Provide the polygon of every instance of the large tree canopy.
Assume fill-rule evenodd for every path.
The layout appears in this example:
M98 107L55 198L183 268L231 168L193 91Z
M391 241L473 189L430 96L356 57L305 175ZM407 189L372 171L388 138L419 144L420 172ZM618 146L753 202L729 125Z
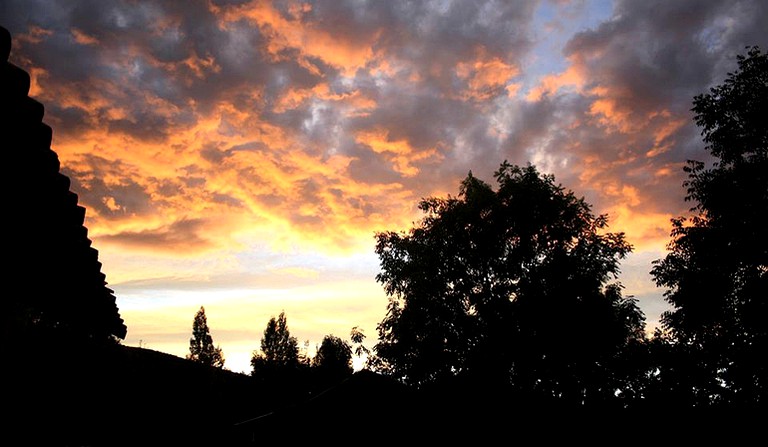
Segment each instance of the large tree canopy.
M662 322L674 341L689 348L703 374L700 379L687 384L698 402L708 404L720 402L758 403L766 401L766 353L768 349L768 235L765 218L768 211L768 56L755 47L738 57L738 71L729 74L725 82L694 98L695 121L701 127L706 149L716 162L711 165L692 160L687 167L687 200L693 202L692 217L674 219L668 255L654 266L652 273L659 286L667 287L666 299L674 308L663 316Z
M385 232L377 234L376 252L380 259L381 271L377 277L389 296L388 314L378 326L379 339L375 347L377 367L413 385L431 384L458 376L483 377L482 381L505 384L555 397L571 397L580 401L597 388L610 388L608 362L629 339L644 337L644 318L633 300L621 298L620 284L607 285L619 271L619 260L632 249L622 234L606 232L607 217L593 215L587 203L555 183L553 176L540 174L534 166L520 167L504 162L495 174L498 190L469 174L461 184L459 197L425 199L419 204L426 217L408 232Z

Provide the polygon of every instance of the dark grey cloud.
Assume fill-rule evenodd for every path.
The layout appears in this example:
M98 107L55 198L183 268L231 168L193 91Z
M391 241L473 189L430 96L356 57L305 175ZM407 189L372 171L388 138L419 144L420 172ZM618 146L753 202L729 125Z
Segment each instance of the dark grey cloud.
M206 184L206 180L204 177L196 176L188 176L181 179L185 186L189 188L194 188L202 186Z
M683 174L678 165L689 159L707 160L691 110L694 96L708 91L709 87L723 81L727 73L736 69L735 56L743 53L748 45L768 46L768 4L761 1L672 1L618 1L615 6L613 18L594 29L575 35L565 47L565 54L584 61L587 78L586 90L596 87L605 88L618 110L626 114L632 125L647 122L654 112L670 111L669 120L681 119L685 122L667 138L674 143L670 149L649 159L645 154L654 144L653 131L664 125L664 119L656 118L657 124L640 128L639 134L625 135L608 132L593 121L583 120L577 139L582 144L575 154L584 158L597 157L608 166L619 161L626 162L604 173L622 178L628 183L643 190L644 194L655 199L660 209L670 213L685 208L680 199L683 192L670 192L670 188L681 187ZM588 94L567 109L558 109L577 116L587 117L591 99ZM670 165L679 168L670 178L660 181L636 173L646 174ZM552 144L563 144L574 135L564 134Z
M72 191L78 194L79 200L89 208L96 211L98 215L106 219L115 220L133 218L137 216L145 216L157 210L158 203L154 202L150 193L140 184L129 177L130 169L119 161L108 160L95 155L83 155L81 163L74 167L68 166L62 166L62 173L70 178ZM120 178L119 183L105 183L104 178Z
M158 194L164 197L173 197L179 195L183 192L183 187L181 183L177 180L165 179L161 179L151 178L150 180L158 184L156 191Z
M243 206L242 201L236 198L229 195L218 193L214 193L211 195L211 199L213 202L229 206L235 208L242 208Z
M305 123L319 113L309 103L290 110L277 111L273 108L288 89L312 88L322 81L334 86L334 93L358 88L357 83L366 83L366 72L342 88L338 82L340 72L316 57L309 60L322 73L312 73L298 63L300 48L286 48L278 61L265 55L266 38L260 28L245 20L229 22L224 28L204 2L83 1L48 5L43 2L8 1L3 6L14 34L27 34L34 25L52 32L37 42L25 42L20 56L29 67L43 67L49 73L40 81L44 91L59 93L51 84L65 85L87 104L93 104L93 94L107 98L96 111L69 108L67 114L51 108L52 117L64 129L80 129L107 124L112 131L156 142L168 137L166 129L195 121L188 106L191 98L200 113L207 113L217 101L231 101L238 109L258 114L265 121L306 134L309 141L322 143L337 136L333 131L344 118L330 109L320 110L321 123L307 130ZM453 2L441 3L317 1L299 20L346 42L372 41L374 50L402 63L411 73L420 77L418 97L425 102L409 101L409 113L427 117L442 109L456 106L449 97L457 82L455 64L475 58L478 51L514 65L530 46L528 29L535 2ZM435 136L444 133L439 121L431 123L393 118L392 131L407 136L418 147L433 146ZM391 85L379 87L369 82L365 93L379 99L394 98ZM382 104L382 115L396 116L403 105L390 99ZM170 111L147 106L147 96L157 97L176 109ZM210 61L211 67L198 67L199 73L183 62L189 57ZM127 109L128 117L110 118L109 106L116 103ZM291 2L275 3L288 19L295 19ZM94 40L95 45L76 41L75 32ZM260 91L258 103L254 103L252 96L241 92ZM243 2L218 3L226 8ZM93 92L94 85L111 87Z
M54 103L62 93L80 96L85 104L94 104L92 96L104 97L97 109L58 115L51 109L52 118L68 129L108 124L112 130L143 139L159 140L168 136L161 129L173 126L194 124L189 104L192 99L198 112L207 113L213 105L243 91L263 90L262 98L268 105L289 86L311 87L317 83L317 76L308 72L289 57L277 62L267 60L262 49L265 44L257 27L238 22L225 29L219 28L219 19L210 11L205 2L122 1L35 2L9 1L3 3L3 16L9 18L6 25L14 36L22 36L41 28L46 32L34 40L18 39L11 57L25 69L42 68L47 72L40 80L46 103ZM110 119L109 108L118 104L129 112L130 118ZM167 103L168 108L146 105L149 98L157 98ZM79 43L75 35L83 37Z
M600 212L622 202L639 212L675 214L685 213L689 205L684 200L682 164L690 158L707 160L690 108L695 95L706 92L710 86L723 80L727 72L735 70L735 54L743 54L747 45L768 45L766 4L758 1L722 2L630 2L617 2L612 18L596 27L572 36L563 53L584 70L585 82L580 91L560 91L535 102L495 100L478 121L468 118L464 125L444 126L474 145L475 151L468 157L448 153L440 169L446 173L449 162L455 162L453 173L463 167L488 180L502 158L516 163L537 162L540 168L556 174L557 180L587 198ZM624 128L610 127L592 108L600 99L609 100L626 121ZM493 120L506 135L498 142L483 130L491 129ZM661 142L656 139L670 124L675 124ZM461 111L451 108L458 116L471 117L470 109ZM452 122L441 116L434 121L443 125ZM653 147L668 145L650 156ZM427 122L411 116L413 122Z
M107 118L103 120L106 124L107 128L110 133L121 133L129 135L141 140L160 142L165 141L170 134L171 129L170 120L165 116L156 114L146 110L142 110L137 113L132 114L130 118L110 119Z
M206 144L202 149L200 153L201 157L205 160L213 164L219 164L221 163L232 154L232 150L222 150L216 145L210 144Z
M114 234L100 236L99 240L105 242L111 242L135 248L159 251L198 251L210 245L210 240L204 236L208 222L203 219L181 219L161 228L139 231L126 231Z
M768 21L768 4L761 1L690 1L654 1L641 2L625 1L617 2L614 18L595 29L575 35L564 49L566 54L601 54L589 63L590 84L608 85L611 89L621 93L626 107L639 114L655 110L661 103L676 112L683 112L690 108L693 95L704 92L714 83L721 82L727 72L733 70L736 55L744 52L746 46L768 44L768 36L765 32Z
M384 16L392 22L385 23L384 32L378 45L397 58L411 62L431 84L447 89L454 83L452 72L457 62L470 60L479 49L492 56L499 56L502 60L512 63L517 63L531 46L530 27L536 1L511 2L402 2L380 2L388 5L389 11Z

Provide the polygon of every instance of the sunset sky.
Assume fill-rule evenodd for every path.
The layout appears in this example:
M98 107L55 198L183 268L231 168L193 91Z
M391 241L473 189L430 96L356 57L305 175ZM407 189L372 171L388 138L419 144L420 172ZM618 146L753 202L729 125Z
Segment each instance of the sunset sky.
M53 148L87 212L86 225L129 331L124 344L186 356L195 312L204 305L213 339L223 349L228 369L245 372L270 317L285 311L290 332L313 350L326 333L347 338L353 325L363 329L370 347L376 340L376 324L385 317L387 298L374 276L380 271L373 244L376 231L405 230L421 217L416 205L421 197L457 195L459 182L469 172L493 184L492 174L503 160L522 165L531 163L592 204L595 214L608 214L610 231L625 232L635 252L622 262L624 293L637 297L652 329L666 305L649 274L652 260L663 257L672 218L686 213L683 165L687 159L708 160L690 109L694 96L723 81L750 44L768 48L768 1L600 1L578 0L460 1L117 1L2 0L0 21L14 36L10 61L31 73L31 95L46 106L44 122L54 128Z

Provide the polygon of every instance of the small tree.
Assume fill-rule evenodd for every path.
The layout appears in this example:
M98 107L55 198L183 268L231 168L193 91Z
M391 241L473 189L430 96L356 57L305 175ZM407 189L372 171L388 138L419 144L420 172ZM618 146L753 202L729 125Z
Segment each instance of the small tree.
M348 375L352 373L352 348L348 343L340 338L333 335L325 335L313 361L313 367L329 375L336 377L340 377Z
M298 369L299 365L299 351L297 339L291 336L287 324L287 320L284 312L281 312L277 318L271 317L261 339L261 351L254 351L251 359L252 375L257 375L260 373L270 371L281 371Z
M202 305L193 320L192 338L190 338L190 353L186 358L199 363L219 368L223 368L225 360L221 348L214 345L212 337L210 334L204 307Z

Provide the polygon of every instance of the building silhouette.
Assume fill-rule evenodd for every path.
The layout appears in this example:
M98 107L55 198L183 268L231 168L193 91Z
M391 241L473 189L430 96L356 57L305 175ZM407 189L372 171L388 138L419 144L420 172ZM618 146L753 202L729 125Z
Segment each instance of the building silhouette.
M43 122L44 105L29 97L30 77L26 71L8 61L12 46L11 35L7 29L0 27L0 152L2 159L3 220L4 224L3 244L6 308L2 314L4 340L26 340L36 335L95 341L125 339L127 328L119 313L113 291L107 285L98 251L93 247L84 223L86 209L78 203L78 195L70 190L70 179L62 173L58 155L51 149L52 129Z

